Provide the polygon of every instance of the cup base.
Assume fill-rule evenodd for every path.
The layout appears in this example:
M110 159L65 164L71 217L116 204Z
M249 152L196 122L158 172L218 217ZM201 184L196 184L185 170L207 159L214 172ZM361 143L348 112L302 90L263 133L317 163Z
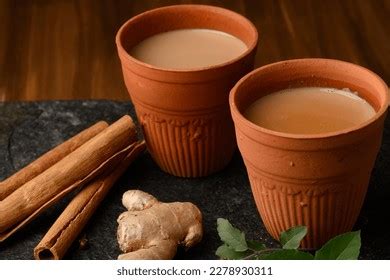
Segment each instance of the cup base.
M357 178L352 182L344 183L349 180L337 178L333 180L322 182L310 183L282 182L261 174L249 171L250 182L256 205L267 231L277 240L282 232L292 227L303 225L308 227L308 232L301 244L301 248L306 249L318 249L330 239L340 234L351 231L357 219L364 200L367 189L368 183L365 178Z
M141 124L149 151L155 161L164 172L180 177L201 177L206 176L221 170L230 162L236 147L233 124L231 121L226 120L230 117L228 112L222 113L219 111L214 114L185 117L181 116L152 112L141 108L139 104L137 110L138 119Z

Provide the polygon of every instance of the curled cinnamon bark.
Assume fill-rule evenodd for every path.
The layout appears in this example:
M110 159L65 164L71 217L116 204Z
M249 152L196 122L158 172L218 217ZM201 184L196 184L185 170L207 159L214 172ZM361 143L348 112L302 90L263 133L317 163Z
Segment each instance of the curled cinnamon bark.
M87 183L100 174L115 165L124 158L128 154L130 146L136 139L136 128L130 116L124 116L68 155L17 189L0 202L0 241L4 240L15 232L65 195L74 189L79 187Z
M69 204L34 250L34 257L37 259L61 259L69 248L72 243L81 232L88 221L114 184L128 167L136 158L139 154L145 150L145 142L136 142L130 146L127 156L115 166L111 169L107 170L80 191Z
M108 123L101 121L90 127L84 130L78 134L66 141L44 154L40 157L8 178L1 182L0 183L0 201L2 200L21 186L35 177L53 165L86 142L108 127Z

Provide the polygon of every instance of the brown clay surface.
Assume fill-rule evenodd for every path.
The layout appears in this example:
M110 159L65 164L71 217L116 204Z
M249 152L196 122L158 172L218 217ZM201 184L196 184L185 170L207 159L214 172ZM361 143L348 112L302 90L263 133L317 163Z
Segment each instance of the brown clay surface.
M256 204L266 228L274 238L278 238L281 231L296 225L308 225L308 234L301 246L308 248L317 248L333 236L351 230L357 218L363 203L373 165L381 143L383 127L389 99L387 86L378 76L362 67L340 61L317 59L305 59L281 62L263 67L255 70L239 81L230 94L230 104L235 125L238 145L246 166ZM242 114L253 101L267 94L291 86L314 86L346 88L356 91L376 109L377 113L375 117L365 122L343 130L319 134L291 134L272 131L253 124L244 118Z
M121 60L124 80L135 108L139 122L143 130L149 151L162 170L174 175L184 177L193 177L204 176L220 170L226 166L230 160L236 147L233 125L230 115L228 101L229 91L239 79L253 68L258 36L257 31L249 20L234 12L216 7L200 5L181 5L157 9L141 14L127 21L118 32L116 39L119 56ZM228 33L236 37L245 43L248 48L245 52L230 61L213 66L191 69L165 69L144 63L129 55L130 51L140 42L149 37L167 31L188 28L212 29Z

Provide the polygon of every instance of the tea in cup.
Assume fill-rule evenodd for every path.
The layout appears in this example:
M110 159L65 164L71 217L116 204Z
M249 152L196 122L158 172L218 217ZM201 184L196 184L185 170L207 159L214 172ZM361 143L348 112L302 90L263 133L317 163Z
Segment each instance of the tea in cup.
M266 228L273 237L278 239L281 232L293 226L304 225L308 227L308 233L301 245L304 248L318 248L332 237L351 230L357 219L366 194L371 172L381 144L383 128L389 102L388 87L382 79L368 69L346 62L328 59L297 59L270 64L257 69L248 74L239 81L232 90L230 96L230 105L239 149L244 159L256 205Z

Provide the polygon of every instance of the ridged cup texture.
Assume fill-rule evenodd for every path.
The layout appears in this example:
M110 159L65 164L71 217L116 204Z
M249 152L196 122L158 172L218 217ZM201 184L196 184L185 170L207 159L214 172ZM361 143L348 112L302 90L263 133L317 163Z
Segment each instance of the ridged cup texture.
M161 113L157 114L140 104L136 104L138 119L143 129L149 150L157 164L166 172L184 177L195 177L208 175L210 173L222 169L230 161L236 146L235 138L229 136L234 134L233 124L225 120L231 117L228 111L221 112L217 110L211 113L202 113L185 117L167 113Z
M147 143L148 149L156 163L166 172L180 177L194 177L205 176L220 170L229 163L236 147L234 128L229 109L228 96L230 90L239 79L253 69L258 36L255 27L244 17L231 11L216 7L200 5L179 5L165 7L149 11L132 18L122 26L117 35L116 40L125 83L133 103ZM198 69L180 70L159 68L140 62L128 54L132 47L147 37L166 31L186 28L202 28L219 30L234 35L240 39L248 46L248 50L240 56L224 64Z
M294 226L303 225L308 226L308 233L300 247L312 249L318 248L334 236L352 230L363 204L369 182L370 176L381 142L388 101L388 89L384 82L376 75L367 69L346 62L324 59L301 59L281 62L265 66L252 72L238 82L231 92L230 101L238 145L246 166L255 202L266 229L277 240L282 232ZM341 131L331 133L310 135L290 134L272 131L256 125L245 119L242 114L253 101L271 92L285 88L300 86L320 86L350 89L356 91L374 107L377 112L374 118L357 126Z

